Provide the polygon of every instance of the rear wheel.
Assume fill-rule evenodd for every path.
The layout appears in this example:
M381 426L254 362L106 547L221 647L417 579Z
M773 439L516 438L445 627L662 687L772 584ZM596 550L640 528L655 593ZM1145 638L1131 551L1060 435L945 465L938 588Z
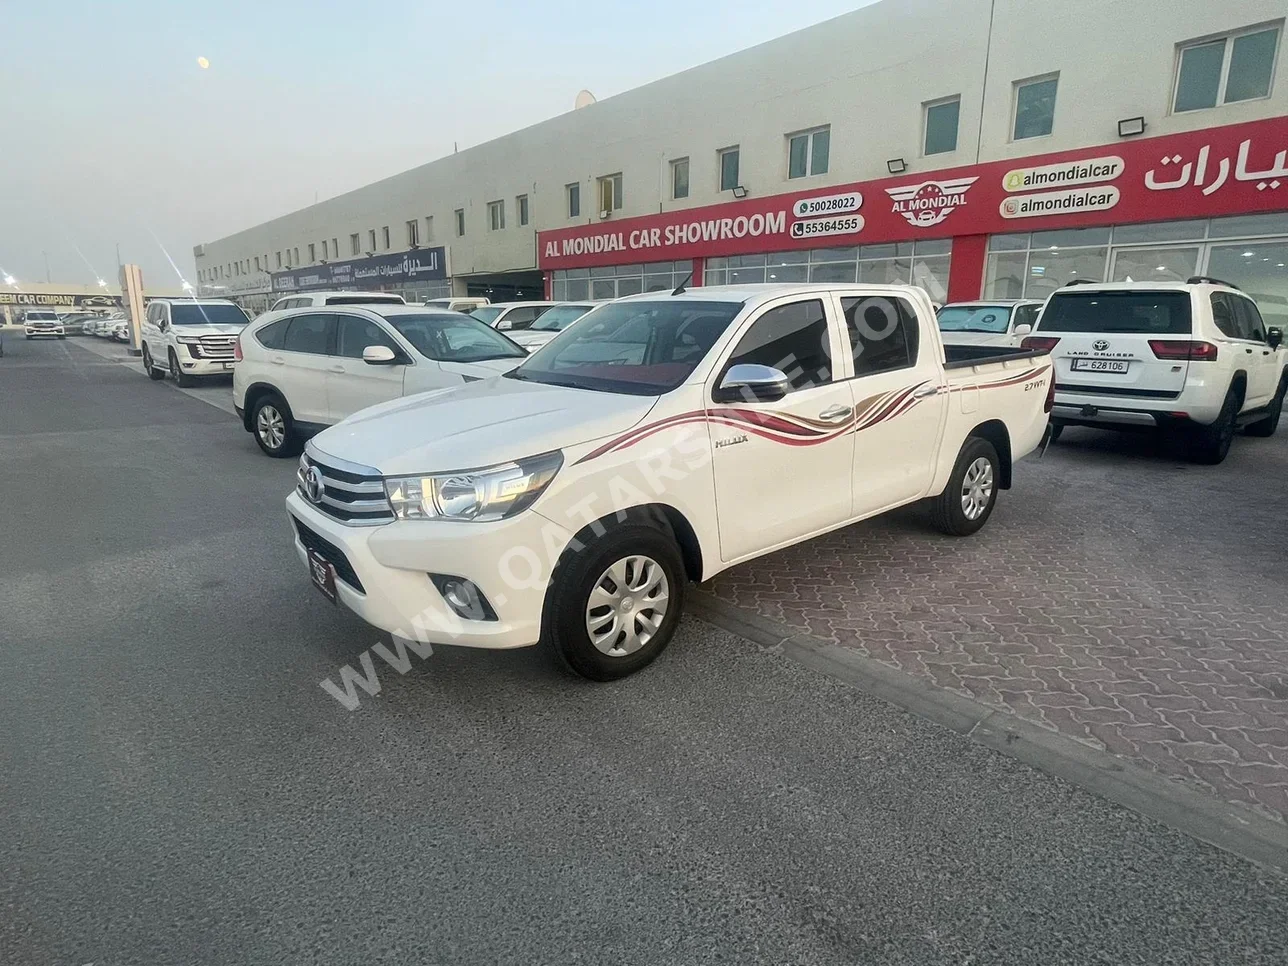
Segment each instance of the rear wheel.
M961 450L945 490L930 501L931 516L936 526L946 534L957 536L971 535L981 529L990 517L995 505L1000 474L1000 461L996 450L989 441L977 437L970 437Z
M1199 426L1193 430L1189 447L1191 459L1197 463L1209 465L1221 464L1227 456L1235 434L1238 411L1241 403L1241 394L1235 387L1231 387L1226 396L1221 410L1216 420L1210 426Z
M1050 441L1053 443L1059 440L1064 430L1065 426L1063 423L1052 423L1051 428Z
M602 536L566 553L556 569L547 598L546 638L571 670L591 680L609 681L633 674L649 664L666 648L676 629L683 607L687 578L679 549L670 531L640 520L613 525Z
M266 454L275 458L281 458L297 454L299 448L298 439L289 409L281 398L275 394L268 394L257 400L252 411L251 423L256 442Z
M1278 389L1267 409L1265 417L1248 425L1245 430L1248 435L1256 437L1269 437L1274 435L1278 428L1286 396L1288 392L1288 372L1281 379Z
M194 378L188 374L184 372L178 360L177 354L174 349L169 349L169 365L170 373L179 387L192 387L195 383Z

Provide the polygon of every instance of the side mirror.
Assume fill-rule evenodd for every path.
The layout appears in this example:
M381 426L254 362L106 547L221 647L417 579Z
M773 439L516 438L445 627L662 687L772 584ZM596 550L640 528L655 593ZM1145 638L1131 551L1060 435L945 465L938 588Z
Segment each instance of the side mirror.
M1014 327L1014 336L1026 336L1032 333L1033 327L1031 324L1023 323Z
M364 347L362 358L367 365L382 366L398 365L398 358L394 350L387 346L377 345Z
M503 319L496 324L496 329L500 331L507 331L513 329L514 325L511 320Z
M783 398L791 388L787 375L779 369L756 364L738 364L730 368L712 396L716 402L757 401L773 401Z
M1267 336L1267 341L1271 349L1278 349L1282 343L1284 334L1281 328L1273 327L1268 329Z

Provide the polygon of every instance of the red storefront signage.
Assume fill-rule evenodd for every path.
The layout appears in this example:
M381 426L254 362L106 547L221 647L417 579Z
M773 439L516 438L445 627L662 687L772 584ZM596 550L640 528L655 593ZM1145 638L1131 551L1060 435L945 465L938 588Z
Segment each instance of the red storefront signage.
M811 190L543 232L538 233L539 268L549 270L934 238L1208 217L1288 209L1288 116L1260 121L1032 157Z

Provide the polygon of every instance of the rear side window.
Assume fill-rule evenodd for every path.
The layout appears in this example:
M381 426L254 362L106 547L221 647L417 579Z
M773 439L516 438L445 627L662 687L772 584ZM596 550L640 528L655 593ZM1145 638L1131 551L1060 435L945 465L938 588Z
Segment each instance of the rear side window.
M1254 302L1247 298L1227 294L1227 298L1234 306L1235 316L1241 338L1262 342L1266 342L1266 329L1259 311Z
M358 295L350 296L335 296L326 298L325 304L329 306L334 305L391 304L404 304L401 297L373 295L369 296Z
M287 327L290 321L289 319L280 319L260 328L254 334L257 341L267 349L282 349Z
M831 383L833 371L829 333L823 303L817 299L785 305L768 310L755 321L743 336L728 363L729 367L742 364L754 364L779 369L787 375L794 390Z
M314 354L328 354L330 350L331 334L334 324L334 317L322 315L303 315L290 318L282 348L286 351Z
M1014 315L1014 323L1016 326L1026 324L1032 326L1036 323L1041 307L1040 305L1022 305L1015 308Z
M1241 338L1237 321L1231 300L1223 293L1216 292L1210 295L1211 306L1214 323L1223 334L1231 338Z
M398 353L400 349L388 335L377 325L369 320L351 316L344 316L339 321L337 352L339 356L350 358L362 358L364 349L369 346L385 346Z
M859 377L912 367L916 364L919 350L919 326L915 312L904 299L879 296L844 298L842 302L854 362L855 376Z
M1041 316L1039 327L1041 332L1171 335L1191 334L1192 320L1190 294L1184 291L1113 291L1087 292L1070 291L1053 294Z

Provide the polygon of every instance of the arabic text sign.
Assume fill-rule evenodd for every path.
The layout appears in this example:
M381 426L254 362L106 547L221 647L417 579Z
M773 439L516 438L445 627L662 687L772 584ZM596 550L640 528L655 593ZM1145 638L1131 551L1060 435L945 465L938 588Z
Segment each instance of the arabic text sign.
M272 274L272 290L277 293L339 288L372 289L388 284L442 280L446 278L446 251L442 246L337 262Z
M1039 156L822 188L542 232L538 236L539 267L546 270L851 245L1012 232L1018 218L1027 230L1100 226L1288 210L1288 116Z

